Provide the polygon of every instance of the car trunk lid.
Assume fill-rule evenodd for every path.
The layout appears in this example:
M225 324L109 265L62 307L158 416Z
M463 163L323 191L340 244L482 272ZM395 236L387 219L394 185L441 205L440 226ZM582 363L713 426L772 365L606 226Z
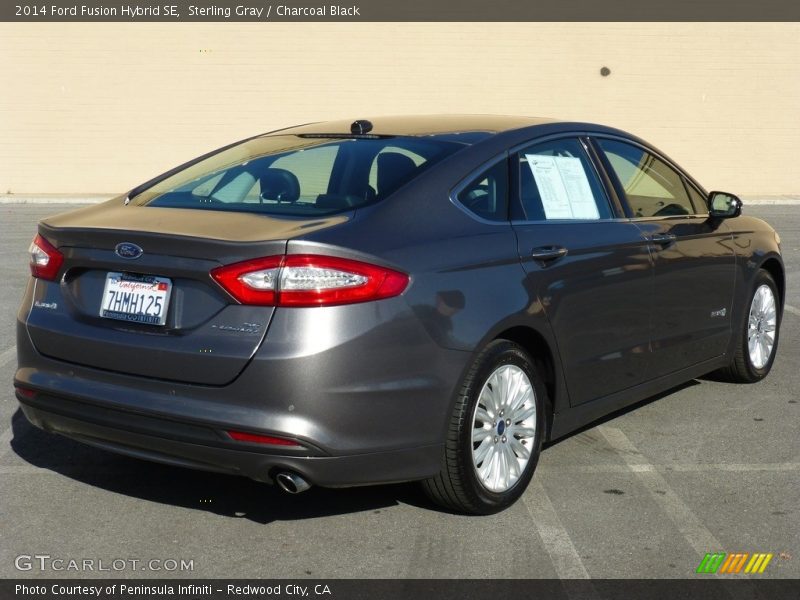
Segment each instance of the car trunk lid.
M326 219L278 219L262 215L195 210L126 206L120 200L117 206L93 207L43 220L38 231L64 255L64 275L58 283L37 278L27 329L37 350L46 356L87 366L134 375L208 385L223 385L231 381L243 370L263 340L275 308L239 305L212 278L209 271L221 265L259 257L285 254L287 239L318 228L332 226L348 219L344 215ZM109 293L109 272L131 280L153 277L170 291L163 325L110 318L102 303ZM141 248L141 256L125 259L115 251L121 243Z

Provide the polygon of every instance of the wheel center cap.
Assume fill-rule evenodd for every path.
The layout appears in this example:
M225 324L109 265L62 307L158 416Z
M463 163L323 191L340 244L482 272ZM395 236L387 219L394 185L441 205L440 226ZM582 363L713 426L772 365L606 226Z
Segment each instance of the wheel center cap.
M497 425L497 431L498 435L502 435L504 433L506 426L505 427L505 422L502 420L500 420Z

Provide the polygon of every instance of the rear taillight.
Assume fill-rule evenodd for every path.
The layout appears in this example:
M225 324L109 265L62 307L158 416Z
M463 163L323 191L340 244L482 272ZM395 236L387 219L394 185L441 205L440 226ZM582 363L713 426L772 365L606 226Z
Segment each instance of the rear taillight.
M211 275L220 285L242 304L274 306L276 302L277 282L283 257L275 256L266 258L251 260L223 266L212 270Z
M29 248L30 258L30 269L33 277L51 280L55 280L61 267L64 257L56 248L40 235L37 234Z
M212 277L229 293L242 304L301 307L337 305L364 302L398 296L405 290L409 281L408 275L393 270L363 262L335 257L316 255L290 255L251 260L217 268L211 271Z

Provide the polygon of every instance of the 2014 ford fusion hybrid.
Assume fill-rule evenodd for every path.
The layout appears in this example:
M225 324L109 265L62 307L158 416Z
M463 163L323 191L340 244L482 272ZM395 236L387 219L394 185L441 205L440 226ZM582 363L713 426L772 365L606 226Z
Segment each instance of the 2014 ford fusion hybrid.
M522 494L533 474L543 442L567 434L605 414L715 370L735 382L756 382L767 375L775 359L785 286L779 236L766 222L742 215L742 203L734 194L707 191L664 154L635 136L601 125L504 116L407 116L314 123L256 136L199 157L105 203L42 220L30 249L31 277L18 315L16 395L27 418L36 426L104 449L169 464L243 475L298 493L313 485L337 487L419 480L434 501L452 510L486 514L506 508Z

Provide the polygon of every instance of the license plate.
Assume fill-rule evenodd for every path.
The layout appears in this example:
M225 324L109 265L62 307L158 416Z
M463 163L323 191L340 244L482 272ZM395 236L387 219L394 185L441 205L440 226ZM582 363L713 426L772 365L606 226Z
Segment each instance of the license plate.
M111 272L107 274L100 311L101 317L139 323L163 326L165 323L172 284L170 279L154 276Z

